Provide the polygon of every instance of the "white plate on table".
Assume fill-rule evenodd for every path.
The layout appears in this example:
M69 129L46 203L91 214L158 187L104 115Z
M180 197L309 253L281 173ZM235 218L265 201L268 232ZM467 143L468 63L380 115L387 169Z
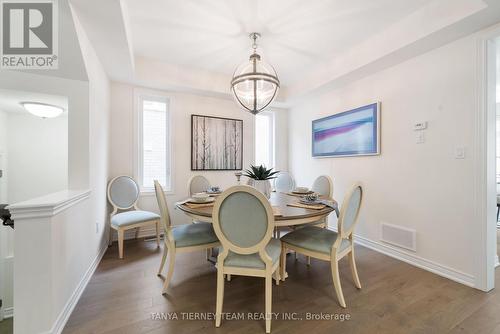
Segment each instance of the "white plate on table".
M313 191L309 190L304 192L302 191L293 190L292 192L293 194L302 195L306 195L314 193Z
M190 199L186 200L186 203L203 204L210 203L216 200L215 199L214 197L208 197L204 199L198 199L188 198Z

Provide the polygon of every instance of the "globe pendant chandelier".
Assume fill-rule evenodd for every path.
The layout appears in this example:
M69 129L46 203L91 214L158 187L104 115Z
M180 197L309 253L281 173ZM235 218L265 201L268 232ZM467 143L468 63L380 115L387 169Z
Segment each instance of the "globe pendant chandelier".
M250 36L253 42L252 44L253 52L250 56L248 61L237 67L233 75L231 83L231 90L237 102L246 110L255 115L262 111L271 104L277 95L280 86L280 82L277 76L275 69L269 64L263 61L257 51L257 39L261 35L258 33L251 33Z

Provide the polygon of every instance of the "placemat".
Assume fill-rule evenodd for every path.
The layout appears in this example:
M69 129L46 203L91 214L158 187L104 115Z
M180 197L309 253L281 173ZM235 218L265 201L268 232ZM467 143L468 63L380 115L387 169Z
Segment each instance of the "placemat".
M298 194L290 192L281 192L284 194L291 196L298 197L302 197L308 194Z
M320 210L325 208L327 206L323 204L311 204L293 203L289 203L291 204L287 204L287 206L303 208L308 209Z
M201 203L199 204L186 202L182 204L185 205L189 207L190 208L195 209L200 208L211 207L213 206L215 202L207 203Z

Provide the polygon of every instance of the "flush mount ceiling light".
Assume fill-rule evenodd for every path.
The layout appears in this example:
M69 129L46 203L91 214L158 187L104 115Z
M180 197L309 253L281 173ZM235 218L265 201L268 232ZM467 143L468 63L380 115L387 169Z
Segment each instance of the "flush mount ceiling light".
M277 94L280 86L280 82L274 69L271 65L261 60L261 56L256 52L257 48L257 39L261 35L258 33L251 33L250 36L253 42L252 44L253 52L250 56L248 61L237 67L234 73L231 83L231 89L236 100L244 109L250 112L254 115L264 110L273 101Z
M57 117L62 114L64 110L63 108L58 106L47 104L35 102L22 102L21 105L30 113L36 116L43 118L53 118Z

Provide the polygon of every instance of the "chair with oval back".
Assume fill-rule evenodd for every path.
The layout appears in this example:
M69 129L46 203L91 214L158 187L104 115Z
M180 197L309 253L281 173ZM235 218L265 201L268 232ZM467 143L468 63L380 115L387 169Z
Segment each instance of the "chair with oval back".
M123 259L123 244L125 231L131 229L136 229L136 239L138 236L139 228L151 225L155 225L156 229L157 244L159 248L159 224L160 216L152 212L140 210L137 205L137 201L140 193L138 184L134 179L129 176L123 175L114 178L109 182L107 192L108 199L114 208L110 216L110 222L109 241L110 245L112 241L112 229L117 230L118 238L119 258ZM123 212L118 213L119 210Z
M210 183L207 178L201 175L195 175L190 178L188 187L189 189L189 194L190 196L196 193L205 192L210 187Z
M205 177L201 175L195 175L190 178L188 182L188 186L189 196L193 196L192 195L197 193L206 192L209 187L211 186L209 180ZM206 252L206 259L209 260L213 257L213 250L211 249L207 249ZM192 222L194 223L198 223L197 221L193 220Z
M329 176L325 175L321 175L315 179L311 188L312 191L327 199L331 199L333 195L333 180ZM306 226L312 225L321 226L319 227L328 228L328 218L326 217L321 220L315 223L309 224ZM311 265L310 257L307 255L307 265ZM297 259L296 252L295 254L295 259ZM303 226L297 226L298 228Z
M271 325L272 285L273 273L276 273L277 283L279 283L279 266L281 246L279 240L271 238L274 226L274 217L271 205L264 195L252 187L242 185L229 188L217 198L213 211L213 224L215 232L221 242L222 248L217 259L217 290L216 313L216 327L220 326L222 313L224 289L224 275L238 275L260 277L265 277L265 297L266 333L270 332Z
M282 172L284 171L280 172L275 180L275 188L276 192L282 192L286 193L290 192L294 189L295 185L294 179L293 179L292 175L288 172Z
M329 176L325 175L320 175L322 176L317 177L313 183L311 190L325 197L331 198L333 194L333 182L331 178Z
M317 177L313 183L311 190L316 193L325 198L331 199L333 196L333 181L329 176L325 175L320 175L322 176ZM328 226L328 221L326 217L324 220L320 221L317 225L325 228ZM308 258L308 264L310 264L310 260Z
M154 181L156 196L161 216L161 221L164 232L164 250L158 274L160 276L166 261L167 255L169 255L169 269L162 290L162 294L166 293L168 287L172 277L175 263L175 255L179 252L190 252L211 249L220 245L212 227L212 224L200 222L196 224L186 224L173 227L171 223L169 212L164 192L158 181Z
M338 222L338 232L333 231L315 226L309 226L299 229L287 234L281 238L282 244L282 256L281 277L284 277L284 273L286 269L285 259L283 255L289 249L321 260L330 261L333 281L336 292L340 305L345 308L346 305L341 286L338 267L338 261L349 254L349 258L353 279L356 287L360 290L361 286L356 267L354 253L354 249L353 232L357 222L362 201L363 191L360 184L355 184L348 193L343 202Z

